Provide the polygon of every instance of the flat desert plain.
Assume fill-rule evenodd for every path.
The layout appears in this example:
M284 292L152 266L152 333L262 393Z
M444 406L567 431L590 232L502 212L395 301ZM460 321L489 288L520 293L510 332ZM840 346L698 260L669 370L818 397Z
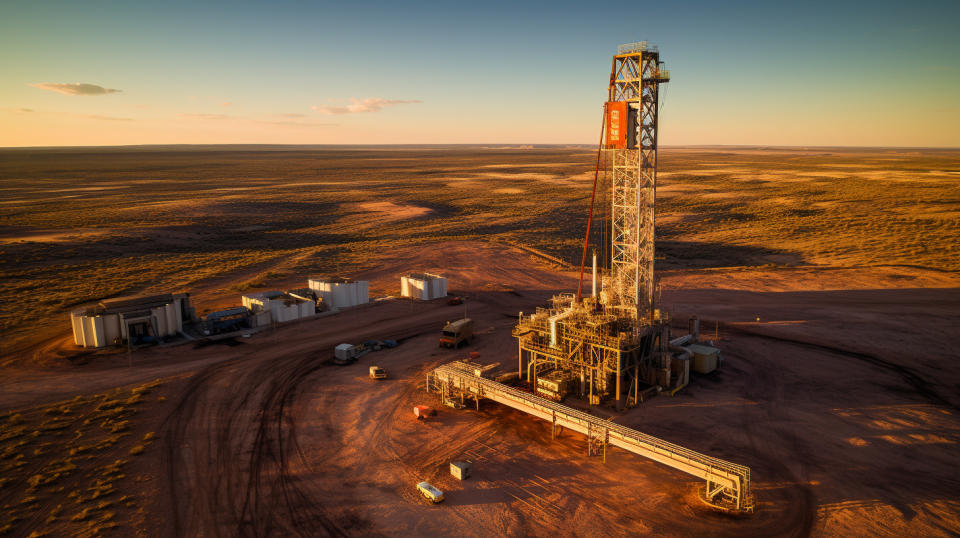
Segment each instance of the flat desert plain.
M426 371L467 352L437 348L438 328L465 308L394 298L212 345L190 342L126 350L83 351L72 344L68 312L81 305L119 295L188 291L199 315L234 304L248 291L304 287L308 276L347 276L370 281L372 297L397 296L402 272L441 272L477 323L475 350L483 361L516 364L516 345L510 334L518 311L531 311L555 293L574 291L596 155L587 147L226 147L0 149L0 288L6 301L0 312L0 534L198 536L658 534L744 536L957 535L960 524L960 150L682 147L661 149L657 202L657 261L662 305L679 333L696 313L706 335L724 350L724 368L693 380L673 398L664 393L621 415L601 406L592 412L688 448L751 467L757 512L740 518L715 512L697 499L698 479L614 448L605 460L587 456L583 437L567 431L552 441L549 425L488 401L478 411L443 408L429 421L414 420L412 405L440 403L422 390ZM329 362L336 343L395 338L401 343L343 368ZM427 505L414 488L425 479L447 492L444 504ZM457 458L474 462L473 478L457 482L446 469ZM365 375L373 363L386 369L390 378L377 383ZM601 183L597 219L607 218L609 199Z

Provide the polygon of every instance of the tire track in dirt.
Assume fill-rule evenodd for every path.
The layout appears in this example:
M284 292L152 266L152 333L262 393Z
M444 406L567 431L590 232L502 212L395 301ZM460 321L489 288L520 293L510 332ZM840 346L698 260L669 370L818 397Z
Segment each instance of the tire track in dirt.
M777 448L766 444L760 447L759 442L767 436L758 434L758 425L749 418L749 412L741 415L741 427L749 443L749 448L743 451L743 456L752 462L754 485L756 486L756 471L761 469L766 482L786 484L776 496L780 499L764 499L762 494L754 493L758 511L771 509L778 503L785 506L775 521L763 529L764 533L771 536L809 536L815 523L817 512L817 502L812 489L784 463L781 457L770 453ZM754 368L755 382L751 381L747 384L752 392L749 398L767 402L767 420L790 423L790 407L783 405L783 388L773 371L760 365ZM794 445L794 452L800 453L797 436L790 434L787 441ZM793 462L799 465L805 474L806 465L802 459L796 458ZM746 362L751 363L748 358L738 357ZM781 438L788 433L780 431Z
M781 336L774 336L742 327L725 324L720 324L724 331L730 334L738 334L785 343L800 347L838 355L859 360L894 373L915 390L918 395L935 404L960 410L960 406L956 405L940 395L933 387L932 383L910 368L869 354L849 350L829 345Z
M266 536L275 534L311 536L319 534L342 535L343 531L322 512L321 506L302 491L291 474L288 457L294 432L287 427L292 421L287 411L305 380L324 365L324 360L309 357L275 360L256 365L256 356L240 359L256 366L242 375L235 394L220 400L219 405L208 400L224 393L216 384L229 382L232 374L248 365L235 362L209 367L193 379L174 412L170 415L165 435L168 479L175 505L173 534L188 535L206 532L216 535ZM210 433L202 447L191 447L192 459L183 455L183 443L194 429L206 430ZM200 408L200 404L211 404L212 412ZM182 481L184 474L193 476L185 485ZM256 427L250 432L249 423L252 417Z
M296 437L297 399L313 374L329 365L329 360L314 353L298 353L292 357L264 358L254 350L249 355L207 367L190 380L177 405L164 422L164 461L173 509L172 534L179 536L202 534L235 536L298 535L343 535L350 530L327 516L322 504L298 482L293 466L310 467ZM407 319L399 318L392 331L378 331L379 337L404 340L436 328L434 318L446 315L442 311L431 314L416 324L403 324ZM304 348L332 347L337 340L314 342ZM365 523L351 520L348 526Z

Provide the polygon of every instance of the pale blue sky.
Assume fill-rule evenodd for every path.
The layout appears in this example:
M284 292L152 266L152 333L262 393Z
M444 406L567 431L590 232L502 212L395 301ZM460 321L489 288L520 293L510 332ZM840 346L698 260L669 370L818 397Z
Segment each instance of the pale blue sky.
M139 2L5 0L0 9L0 145L192 143L595 143L611 58L617 44L644 39L658 45L672 75L661 116L662 144L701 144L960 146L960 40L956 29L960 2L803 3L786 6L771 2L722 2L637 3L621 6L557 2L367 2L351 4L310 2ZM30 85L42 83L61 84L84 83L122 91L101 95L69 95ZM355 98L353 113L324 114L348 107Z

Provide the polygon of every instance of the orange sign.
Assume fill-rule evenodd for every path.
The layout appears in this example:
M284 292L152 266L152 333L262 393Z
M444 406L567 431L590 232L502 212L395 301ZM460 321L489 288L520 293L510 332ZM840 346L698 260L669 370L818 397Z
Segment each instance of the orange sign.
M607 102L606 125L606 147L609 149L626 149L627 141L628 119L627 102L621 101Z

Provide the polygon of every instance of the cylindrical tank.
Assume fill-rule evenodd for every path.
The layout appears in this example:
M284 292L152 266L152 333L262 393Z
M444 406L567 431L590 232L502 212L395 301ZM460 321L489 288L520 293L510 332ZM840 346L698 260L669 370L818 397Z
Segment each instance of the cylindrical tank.
M697 316L691 316L689 320L689 324L688 329L689 334L693 335L693 341L699 341L699 330L700 326L699 324L699 320Z
M157 334L154 336L159 337L168 335L167 326L166 307L164 306L153 308L151 313L156 322L156 328Z
M164 308L166 317L167 334L176 334L181 328L179 323L180 319L177 313L177 308L178 300L174 300L174 302L165 306Z
M358 304L365 304L369 302L369 281L358 281L357 283L359 290L359 299Z

